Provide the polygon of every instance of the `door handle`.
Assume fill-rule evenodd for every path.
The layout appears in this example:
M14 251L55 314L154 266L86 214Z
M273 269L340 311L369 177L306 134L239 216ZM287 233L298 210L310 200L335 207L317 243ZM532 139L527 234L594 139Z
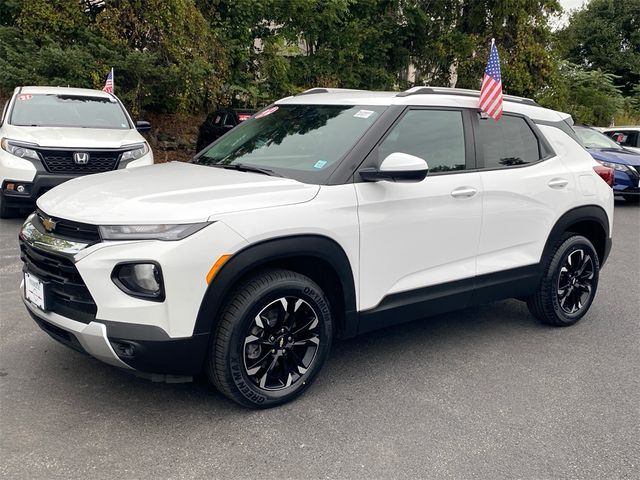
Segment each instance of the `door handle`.
M459 187L451 192L451 196L455 198L468 198L474 196L478 191L478 190L472 187Z
M551 188L556 189L560 189L566 187L569 183L569 181L563 178L553 178L548 182L548 186Z

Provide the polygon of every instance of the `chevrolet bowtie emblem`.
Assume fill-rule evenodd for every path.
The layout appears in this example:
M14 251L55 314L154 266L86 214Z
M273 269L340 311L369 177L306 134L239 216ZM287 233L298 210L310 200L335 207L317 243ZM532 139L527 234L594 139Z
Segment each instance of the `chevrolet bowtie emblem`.
M57 222L52 219L53 218L44 217L41 219L43 226L47 232L51 232L55 229Z

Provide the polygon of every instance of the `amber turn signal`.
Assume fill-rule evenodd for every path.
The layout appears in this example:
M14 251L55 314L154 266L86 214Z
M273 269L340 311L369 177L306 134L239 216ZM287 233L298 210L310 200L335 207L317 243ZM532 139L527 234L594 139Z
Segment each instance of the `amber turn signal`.
M214 264L211 268L206 277L207 284L210 284L213 279L222 266L226 263L231 256L231 255L226 254L228 255L222 255Z

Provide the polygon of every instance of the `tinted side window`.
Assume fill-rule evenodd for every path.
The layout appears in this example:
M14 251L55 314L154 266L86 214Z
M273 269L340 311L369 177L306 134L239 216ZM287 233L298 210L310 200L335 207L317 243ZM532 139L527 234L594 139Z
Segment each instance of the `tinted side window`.
M504 115L497 121L490 119L479 119L478 137L484 156L484 168L492 168L526 164L540 160L540 152L537 138L525 120L519 117Z
M461 170L465 170L465 146L462 113L458 111L412 110L406 113L381 144L378 151L380 162L388 155L395 152L401 152L417 156L426 160L429 166L429 171L434 173Z
M616 132L618 131L609 134L614 140L624 146L634 147L638 146L638 132L632 131L624 131Z

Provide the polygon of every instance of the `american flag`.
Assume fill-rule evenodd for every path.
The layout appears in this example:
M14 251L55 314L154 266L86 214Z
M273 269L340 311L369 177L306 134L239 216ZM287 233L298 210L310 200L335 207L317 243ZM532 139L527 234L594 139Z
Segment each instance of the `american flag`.
M102 90L107 93L109 93L113 94L114 90L113 73L113 68L112 68L109 73L106 80L105 84Z
M502 104L503 100L500 65L500 61L497 49L494 40L492 40L490 55L487 63L481 89L479 105L480 109L496 120L500 118L502 114Z

